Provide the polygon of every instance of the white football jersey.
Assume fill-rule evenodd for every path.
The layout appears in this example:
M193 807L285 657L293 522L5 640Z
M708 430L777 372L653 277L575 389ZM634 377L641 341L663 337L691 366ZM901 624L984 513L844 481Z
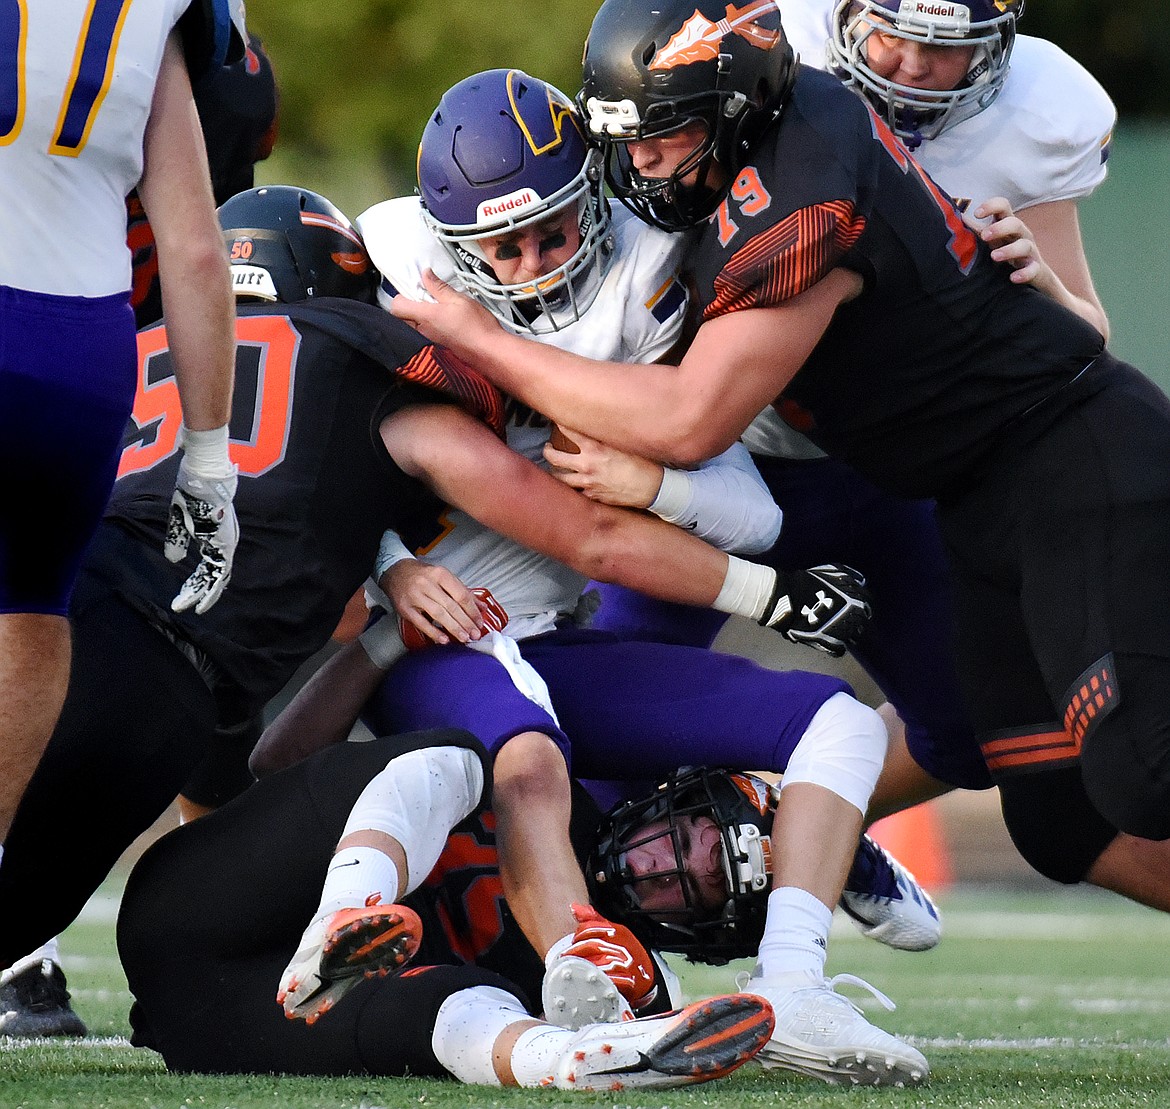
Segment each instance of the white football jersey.
M1103 180L1117 110L1106 92L1087 70L1052 42L1018 34L1002 90L989 107L922 144L912 154L963 211L993 196L1005 196L1017 212L1037 204L1088 196ZM782 24L802 62L821 69L827 69L827 46L835 0L781 0ZM753 421L742 438L752 452L776 457L805 458L822 456L818 448L786 425L770 406Z
M166 38L191 0L137 0L119 5L94 5L91 0L35 0L12 11L10 19L23 19L25 35L23 51L16 47L16 34L0 35L0 49L15 49L15 57L0 59L0 71L16 73L17 101L0 101L0 178L4 183L0 217L0 284L41 293L92 297L116 294L131 288L131 256L127 246L126 196L140 180L143 166L143 139Z
M644 225L623 209L614 213L615 254L597 297L581 320L569 323L559 331L539 336L540 341L592 358L625 362L651 362L671 349L683 327L687 298L678 272L689 240ZM443 564L469 586L489 588L509 614L508 634L517 639L551 630L558 616L574 610L587 579L560 563L533 552L493 532L458 510L448 510L443 519L451 529L423 553L427 560ZM385 280L379 298L385 307L393 295L384 284L412 298L427 299L420 277L427 267L448 283L456 277L452 260L423 222L418 197L402 197L376 204L355 221L371 256ZM510 447L547 469L541 452L550 430L547 419L509 399L507 440Z

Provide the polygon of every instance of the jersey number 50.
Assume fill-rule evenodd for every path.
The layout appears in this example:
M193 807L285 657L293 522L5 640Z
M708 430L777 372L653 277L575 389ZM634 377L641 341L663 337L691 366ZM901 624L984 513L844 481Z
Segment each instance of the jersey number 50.
M287 318L278 316L241 317L237 322L237 351L231 427L230 455L243 475L258 476L282 462L288 439L300 335ZM122 453L118 477L152 467L178 450L182 410L165 328L161 325L138 334L138 382L127 440Z

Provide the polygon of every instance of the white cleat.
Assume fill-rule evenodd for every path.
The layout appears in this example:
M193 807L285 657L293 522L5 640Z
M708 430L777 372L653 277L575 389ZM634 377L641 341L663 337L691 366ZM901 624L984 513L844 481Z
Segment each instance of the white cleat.
M585 1027L576 1034L561 1060L557 1072L545 1084L561 1089L614 1092L637 1088L668 1088L708 1081L726 1075L756 1055L765 1046L773 1027L772 1007L761 997L743 993L708 999L664 1015Z
M868 1022L856 1005L833 989L839 983L850 983L866 988L888 1009L894 1009L894 1003L867 983L851 974L840 974L818 986L795 987L766 977L751 977L740 983L743 990L765 997L773 1005L776 1029L756 1058L764 1067L785 1069L837 1085L898 1086L918 1085L929 1076L929 1065L922 1053Z
M870 837L862 837L840 901L840 906L863 935L900 950L921 951L933 948L941 939L941 922L938 910L931 898L910 872Z
M586 959L576 956L562 955L554 960L545 973L542 986L542 1002L545 1021L574 1031L589 1025L617 1022L632 1019L633 1013L630 1005L612 980L598 966Z

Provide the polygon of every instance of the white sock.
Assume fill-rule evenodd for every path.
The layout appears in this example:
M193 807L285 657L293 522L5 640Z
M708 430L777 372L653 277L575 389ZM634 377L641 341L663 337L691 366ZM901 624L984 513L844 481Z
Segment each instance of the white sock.
M12 975L19 974L30 966L38 964L46 960L60 964L58 937L53 937L34 951L18 960L8 969Z
M432 1038L432 1048L437 1059L453 1076L463 1082L500 1087L501 1083L492 1063L495 1042L507 1027L518 1022L533 1019L514 995L495 987L475 986L454 993L443 1002L436 1017Z
M760 945L757 959L761 974L767 978L779 977L808 978L810 986L823 981L827 949L827 940L832 917L832 911L810 893L797 887L782 887L769 894L764 935Z
M364 905L371 894L377 893L384 904L394 903L398 898L398 878L397 869L390 857L381 851L371 847L358 846L342 849L331 860L324 882L317 919L340 909Z

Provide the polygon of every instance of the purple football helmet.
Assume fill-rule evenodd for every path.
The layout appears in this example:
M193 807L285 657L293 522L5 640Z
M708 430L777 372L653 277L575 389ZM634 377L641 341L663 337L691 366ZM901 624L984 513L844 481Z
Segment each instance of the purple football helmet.
M997 98L1007 74L1016 31L1016 22L1023 11L1023 0L967 0L963 3L946 0L840 0L834 11L828 54L829 65L847 85L861 91L897 134L914 147L982 111ZM965 79L956 89L942 91L925 90L884 79L869 66L865 42L875 33L895 36L933 46L976 46Z
M586 145L573 103L554 87L517 70L496 69L479 73L457 83L445 93L425 128L420 143L417 168L424 220L454 262L463 288L513 330L547 334L576 321L596 297L613 254L609 205L605 197L600 155ZM581 242L569 261L535 281L507 285L499 280L477 240L521 229L550 217L575 205Z

